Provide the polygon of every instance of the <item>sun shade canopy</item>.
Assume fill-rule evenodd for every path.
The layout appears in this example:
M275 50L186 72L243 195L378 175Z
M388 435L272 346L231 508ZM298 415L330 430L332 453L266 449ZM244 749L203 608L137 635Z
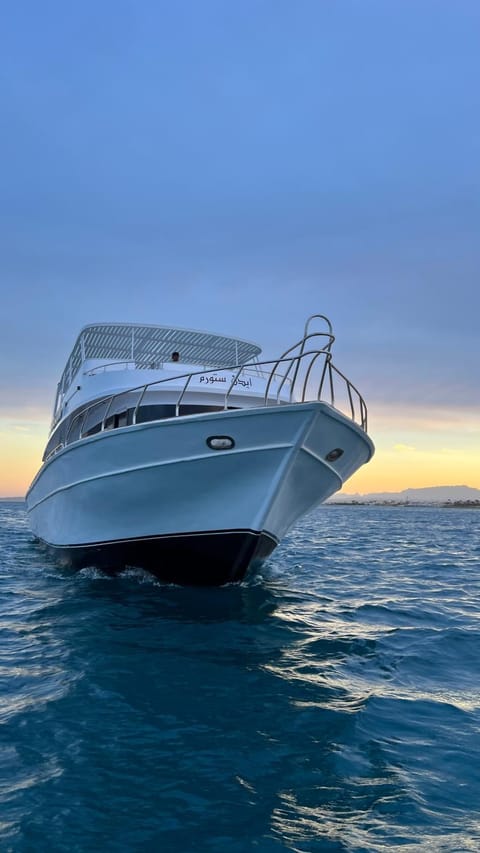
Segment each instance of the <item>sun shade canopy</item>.
M243 340L210 333L171 327L115 323L87 325L80 333L68 360L60 381L60 388L64 393L86 359L133 362L140 367L155 363L170 361L174 352L178 352L181 363L217 368L247 363L258 356L262 350L257 345Z

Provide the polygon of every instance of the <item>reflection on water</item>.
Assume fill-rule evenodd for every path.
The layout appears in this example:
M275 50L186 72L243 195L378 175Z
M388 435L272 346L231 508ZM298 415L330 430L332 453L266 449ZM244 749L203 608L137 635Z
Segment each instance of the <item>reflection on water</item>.
M478 534L473 511L324 507L295 530L260 573L238 587L185 589L163 585L145 573L129 570L114 579L90 568L75 574L55 566L31 540L19 505L0 505L0 726L2 771L0 836L6 850L274 851L477 850L479 843L480 774L474 757L479 750L478 625Z

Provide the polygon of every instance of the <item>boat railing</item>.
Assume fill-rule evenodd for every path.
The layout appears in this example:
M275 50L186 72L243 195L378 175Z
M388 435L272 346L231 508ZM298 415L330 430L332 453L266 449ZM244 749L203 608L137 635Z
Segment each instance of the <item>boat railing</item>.
M131 360L126 361L115 361L108 363L98 365L84 372L84 376L91 376L107 372L118 370L131 370L138 369L138 362ZM159 365L151 360L142 364L142 369L158 369Z
M367 406L359 391L333 363L331 354L332 334L318 333L307 334L278 359L173 375L105 396L71 416L61 440L45 455L46 460L64 446L94 433L138 423L142 405L151 405L151 392L168 391L169 404L175 417L181 416L184 403L190 392L195 391L198 398L198 382L212 377L211 391L219 400L218 410L243 407L267 407L314 401L326 402L344 414L367 432ZM244 386L242 377L251 374L261 379L262 383ZM225 383L225 390L219 395L216 383Z
M147 359L144 361L116 361L99 365L84 371L84 376L94 376L103 373L115 371L134 370L160 370L165 368L165 362L157 362ZM244 365L244 372L253 376L260 376L265 377L265 372L260 370L260 364L256 361L248 365ZM205 366L201 372L216 370L231 369L229 365L225 367L221 366L215 367ZM173 364L169 362L169 367Z

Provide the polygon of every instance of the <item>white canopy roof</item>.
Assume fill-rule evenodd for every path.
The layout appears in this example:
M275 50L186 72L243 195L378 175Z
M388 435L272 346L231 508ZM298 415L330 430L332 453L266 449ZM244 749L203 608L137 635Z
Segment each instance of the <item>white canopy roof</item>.
M170 361L173 352L179 352L179 362L189 364L217 368L247 363L260 354L261 348L254 344L243 340L205 332L161 326L114 323L87 325L81 331L70 355L60 381L60 390L65 392L84 361L88 359L96 359L112 361L132 361L141 366L154 362L163 362Z

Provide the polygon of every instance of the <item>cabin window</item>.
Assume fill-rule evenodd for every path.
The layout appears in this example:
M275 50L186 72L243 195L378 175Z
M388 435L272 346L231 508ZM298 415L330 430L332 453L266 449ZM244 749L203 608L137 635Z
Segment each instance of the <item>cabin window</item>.
M132 409L110 415L105 422L105 430L110 430L129 425L132 423L132 419L133 409Z
M175 416L175 405L171 404L165 404L163 405L149 405L141 406L137 412L136 421L137 424L156 420L171 418Z
M82 437L87 437L101 431L102 423L104 417L107 412L109 404L109 400L105 400L88 408L82 428Z
M92 436L98 433L102 430L103 419L109 408L109 399L92 406L87 406L78 412L74 412L59 425L48 441L43 457L43 462L56 450L81 438ZM176 414L176 404L171 404L143 405L137 410L136 419L137 424L175 418ZM135 406L109 415L105 421L104 429L109 430L132 425L134 420ZM224 411L224 406L211 406L187 404L180 404L179 409L179 416L192 415L211 412ZM239 407L228 406L228 411Z
M87 429L82 431L82 438L88 437L96 434L100 432L102 427L102 422L100 421L101 422L95 424Z
M174 418L176 414L176 406L172 404L162 405L149 405L141 406L137 412L136 423L142 423L159 420ZM211 412L224 411L224 406L212 406L185 404L179 405L179 415L191 415ZM238 407L230 407L229 405L228 410L236 409Z
M84 416L84 412L79 413L79 414L72 418L68 431L66 439L66 445L76 441L80 438L81 427Z

